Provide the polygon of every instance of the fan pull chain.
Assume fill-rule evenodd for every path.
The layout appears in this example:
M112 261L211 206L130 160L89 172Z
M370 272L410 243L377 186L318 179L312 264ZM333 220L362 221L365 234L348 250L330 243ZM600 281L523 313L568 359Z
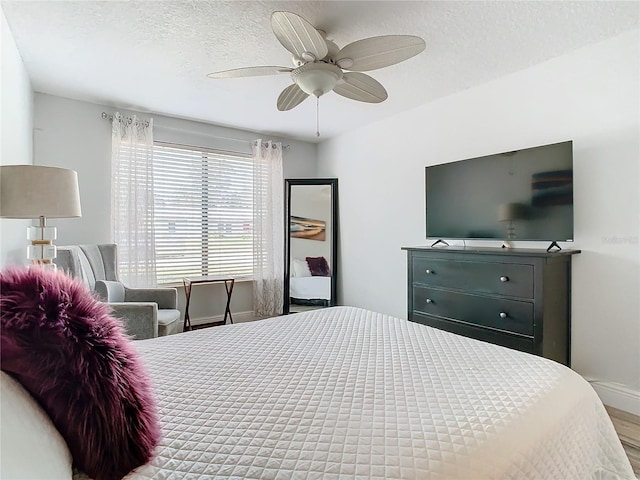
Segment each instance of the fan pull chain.
M318 137L320 136L319 127L319 98L317 95L316 98L316 137Z

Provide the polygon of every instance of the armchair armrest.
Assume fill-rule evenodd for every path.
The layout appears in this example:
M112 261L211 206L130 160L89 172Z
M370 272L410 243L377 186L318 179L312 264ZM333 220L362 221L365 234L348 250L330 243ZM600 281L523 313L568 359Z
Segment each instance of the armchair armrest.
M109 281L99 280L95 282L95 291L97 292L101 299L109 303L118 302L125 302L125 289L124 285L120 282L116 281Z
M177 289L173 288L129 288L125 287L124 296L124 300L127 302L155 302L158 306L159 309L177 309Z
M123 323L128 334L132 336L137 340L151 338L156 338L158 335L158 322L157 317L158 307L156 303L152 302L117 302L108 304L112 309L113 316L119 318Z

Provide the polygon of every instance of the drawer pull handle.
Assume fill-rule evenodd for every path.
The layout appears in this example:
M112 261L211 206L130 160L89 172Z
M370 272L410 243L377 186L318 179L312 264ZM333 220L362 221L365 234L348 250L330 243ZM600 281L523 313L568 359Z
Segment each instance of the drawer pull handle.
M504 282L508 282L509 281L509 277L505 276L501 276L500 279L500 281L504 283Z
M500 318L504 319L508 317L508 314L504 312L502 312L499 314Z
M428 298L426 300L427 305L428 304L429 304L433 303L432 299Z
M426 274L430 274L434 273L432 270L428 269L426 269L425 272Z

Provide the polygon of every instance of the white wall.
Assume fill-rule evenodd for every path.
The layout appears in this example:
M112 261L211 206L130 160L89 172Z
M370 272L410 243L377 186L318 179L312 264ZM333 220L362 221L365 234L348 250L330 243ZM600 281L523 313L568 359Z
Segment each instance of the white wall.
M475 88L448 97L321 144L319 148L319 175L340 177L340 299L343 304L359 306L407 318L406 259L402 246L424 245L424 166L566 140L574 140L575 243L561 246L583 250L574 258L572 309L572 367L587 378L603 382L595 389L614 391L610 404L640 414L640 250L639 246L640 214L639 36L637 30ZM515 246L547 247L540 244Z
M251 153L250 141L259 138L259 134L158 115L131 111L43 94L35 93L34 133L34 163L41 165L58 166L72 169L78 172L82 212L82 218L50 220L50 224L58 227L57 245L89 243L105 243L111 241L110 221L111 123L100 116L102 112L112 113L116 111L129 114L136 114L140 118L154 118L154 140ZM269 138L290 145L290 149L284 151L284 177L317 176L317 147L313 144L285 139ZM199 286L193 289L190 318L202 321L224 313L225 297L222 284ZM232 312L247 312L252 310L252 285L250 281L236 284L232 299ZM179 293L180 308L184 313L184 297L181 287Z
M33 164L32 157L33 93L31 84L7 23L4 13L0 10L1 59L0 78L0 165L23 164ZM26 237L27 228L30 224L30 220L0 219L0 268L12 264L27 265L26 252L28 242Z

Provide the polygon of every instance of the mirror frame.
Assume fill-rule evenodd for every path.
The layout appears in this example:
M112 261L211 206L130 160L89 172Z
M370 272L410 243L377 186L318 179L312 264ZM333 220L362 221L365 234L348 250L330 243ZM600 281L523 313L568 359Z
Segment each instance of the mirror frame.
M338 178L300 178L298 179L285 179L286 192L285 215L285 259L284 295L283 314L290 314L290 266L291 262L290 253L290 246L291 240L290 233L291 190L293 186L308 186L329 185L331 188L331 260L330 264L331 272L331 298L328 306L335 306L337 303L337 276L338 270L337 266L338 244Z

